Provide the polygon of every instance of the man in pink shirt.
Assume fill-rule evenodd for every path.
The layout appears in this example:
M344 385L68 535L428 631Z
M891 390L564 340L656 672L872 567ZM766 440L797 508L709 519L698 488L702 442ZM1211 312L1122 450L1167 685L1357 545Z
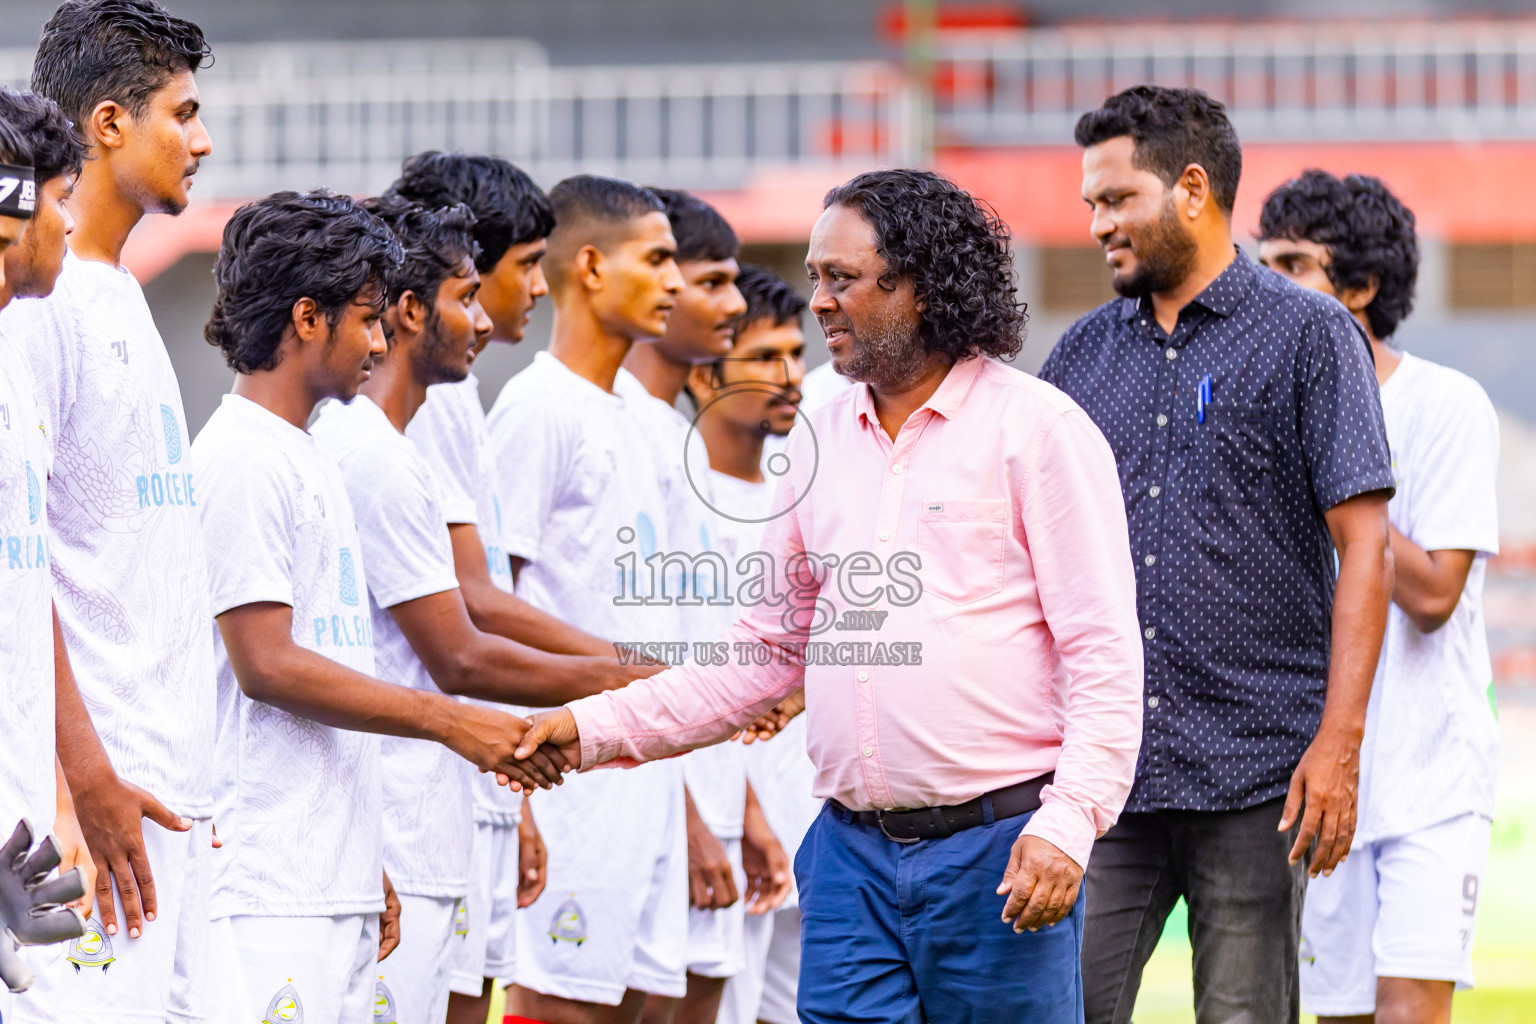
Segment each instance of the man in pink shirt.
M997 361L1018 353L1026 316L1015 298L1007 231L979 202L934 173L899 170L864 174L829 193L808 249L813 304L838 372L858 383L796 428L775 471L782 479L761 552L727 567L743 616L711 653L620 691L578 701L539 720L523 742L528 753L544 738L561 745L572 767L652 759L723 740L804 686L817 795L828 800L796 858L803 919L802 1020L1081 1021L1081 880L1093 843L1116 819L1132 781L1141 726L1142 656L1126 523L1112 451L1086 414L1060 392Z

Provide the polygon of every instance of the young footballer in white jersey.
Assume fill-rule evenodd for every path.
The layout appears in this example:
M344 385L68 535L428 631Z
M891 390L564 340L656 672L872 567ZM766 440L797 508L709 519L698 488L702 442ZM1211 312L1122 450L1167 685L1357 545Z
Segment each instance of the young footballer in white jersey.
M0 615L8 622L0 631L0 663L8 667L9 683L0 713L0 788L0 830L7 838L20 817L30 817L38 836L51 830L62 849L61 873L78 865L86 877L88 895L77 906L90 914L96 873L79 827L67 782L55 752L55 700L78 703L79 697L62 640L57 641L47 547L46 485L51 457L34 397L35 387L25 353L7 349L0 361L0 446L5 447L5 508L11 521L1 528ZM83 148L56 103L34 93L19 93L0 87L0 240L0 311L14 300L40 299L50 294L62 268L66 238L74 225L65 204L81 167ZM40 628L33 620L41 599L43 612ZM89 737L99 757L100 742L92 733Z
M237 210L227 225L215 274L217 297L205 334L236 372L235 386L193 444L202 475L197 501L206 532L217 637L219 719L216 792L224 845L215 881L213 913L220 1019L366 1022L378 997L373 966L399 939L379 936L385 909L380 735L436 741L482 770L502 772L527 785L541 781L525 772L507 772L508 743L525 730L525 721L421 689L376 680L369 580L354 511L336 465L304 427L318 403L328 398L352 401L384 346L380 318L403 252L385 224L348 198L323 191L276 194Z
M643 559L666 542L668 527L658 468L632 401L613 391L620 364L636 339L661 335L683 284L674 260L675 242L659 201L646 189L611 179L582 176L560 182L549 194L556 220L544 266L556 310L550 347L504 387L488 418L506 547L519 591L530 603L590 633L620 644L680 644L675 608L661 603L660 585ZM518 957L509 1003L511 1013L551 1024L637 1020L646 993L681 997L685 991L687 876L681 767L676 762L630 772L592 773L533 800L549 844L548 886L538 900L518 915Z
M480 279L474 265L473 214L463 206L432 209L394 197L364 204L388 224L406 251L402 269L393 277L383 323L389 349L352 403L328 403L311 429L321 448L337 460L358 522L379 674L425 691L544 705L564 694L620 686L635 674L612 658L564 657L535 650L477 629L465 608L454 571L450 537L433 468L404 431L432 386L465 378L476 347L492 328L477 299ZM451 968L469 884L474 826L468 770L446 747L417 739L385 737L382 744L385 867L401 899L401 947L381 973L379 1005L391 1005L402 1020L444 1021L447 1014Z
M44 504L48 464L46 440L33 400L31 379L24 360L8 348L0 352L0 658L6 672L0 708L0 830L7 840L18 821L27 817L36 829L46 831L53 823L57 801L54 732L54 652ZM13 258L35 213L35 179L30 147L0 107L0 296L0 310L11 300L9 274L15 274Z
M512 594L511 562L500 540L502 519L477 381L472 373L461 382L434 384L405 432L436 470L453 547L455 570L471 618L479 628L546 651L614 658L613 644L553 618ZM429 152L410 158L387 194L435 206L464 202L474 213L481 287L477 297L491 324L490 336L478 339L474 357L490 342L520 342L535 300L548 292L540 266L554 218L547 198L525 173L504 160L490 156ZM511 978L515 967L515 910L531 904L543 890L546 851L525 799L481 777L473 787L476 828L463 935L457 945L448 1024L481 1024L488 1012L493 978ZM655 669L630 667L631 674L647 674Z
M677 261L684 283L662 337L632 347L616 382L616 391L636 403L636 412L662 472L662 487L671 529L666 551L677 556L674 587L685 640L702 643L716 640L731 626L738 610L728 602L728 572L719 572L718 532L702 464L696 467L698 479L691 479L685 452L691 423L675 406L692 368L729 353L736 319L747 308L735 283L739 242L733 230L712 206L683 191L652 189L664 205L677 246ZM789 888L789 863L758 812L754 814L752 851L743 850L748 789L743 747L723 744L690 753L682 761L686 785L690 908L687 994L681 1002L652 996L643 1017L648 1024L708 1024L716 1019L725 982L743 967L744 904L740 897L748 882L743 869L743 856L757 864L773 859L779 879L770 886ZM763 882L754 875L754 889Z
M126 237L146 212L180 213L198 163L212 148L199 118L195 72L210 52L199 29L147 0L71 0L58 8L43 30L32 73L35 90L58 103L89 151L69 204L75 223L62 271L49 297L14 303L0 316L0 344L27 355L52 453L47 509L56 609L82 700L57 704L59 748L84 833L98 866L97 920L82 939L58 952L17 1007L16 1020L95 1021L115 1016L202 1021L212 830L213 662L203 545L196 513L197 483L176 375L137 282L119 265Z
M46 481L50 456L26 358L20 353L0 349L0 662L6 669L0 688L0 832L8 841L24 819L29 824L33 843L51 831L60 854L59 878L46 880L45 887L69 884L61 876L77 867L86 895L74 905L89 915L95 872L75 815L68 786L55 751L55 700L79 699L52 610L52 586L47 549ZM56 105L37 95L0 88L0 310L14 298L46 296L61 269L65 237L72 224L62 202L79 170L82 148ZM6 986L24 984L33 969L9 945L10 928L25 932L24 923L0 918L0 978ZM14 1013L10 992L0 989L0 1020ZM80 934L78 917L70 927L71 938Z
M1266 201L1261 220L1262 262L1302 285L1334 295L1356 316L1371 343L1397 486L1389 507L1396 579L1385 639L1371 694L1361 752L1358 823L1349 857L1335 871L1310 882L1303 913L1300 978L1302 1007L1326 1024L1375 1019L1442 1024L1450 1019L1453 989L1471 987L1473 937L1490 837L1498 740L1482 598L1486 559L1499 550L1494 483L1499 441L1496 413L1481 387L1466 375L1391 348L1387 340L1411 309L1418 262L1414 217L1378 179L1355 175L1341 179L1314 169L1278 188Z
M759 549L763 526L774 517L778 480L787 469L787 455L763 457L767 439L786 436L797 422L804 371L805 342L800 323L807 302L786 282L765 267L744 265L737 280L747 311L738 319L731 354L692 371L687 388L701 410L695 422L706 451L711 501L717 511L721 551L730 566ZM724 1024L747 1024L758 1019L777 1024L796 1024L795 1003L799 966L799 909L791 878L786 894L759 894L747 909L744 968L727 983L718 1019ZM753 743L744 750L752 798L791 860L821 804L809 791L815 770L806 752L803 715L768 742Z

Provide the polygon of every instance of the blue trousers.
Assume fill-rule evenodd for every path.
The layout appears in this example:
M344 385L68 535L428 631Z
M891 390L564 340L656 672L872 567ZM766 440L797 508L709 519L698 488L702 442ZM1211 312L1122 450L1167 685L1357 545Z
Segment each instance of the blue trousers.
M798 1011L803 1023L864 1022L871 1024L1082 1024L1084 1011L1080 966L1084 907L1082 892L1067 918L1049 928L1018 934L1000 918L1007 897L996 895L1014 843L1030 814L1006 818L943 838L902 845L886 838L878 828L859 825L830 802L822 809L794 859L803 922Z

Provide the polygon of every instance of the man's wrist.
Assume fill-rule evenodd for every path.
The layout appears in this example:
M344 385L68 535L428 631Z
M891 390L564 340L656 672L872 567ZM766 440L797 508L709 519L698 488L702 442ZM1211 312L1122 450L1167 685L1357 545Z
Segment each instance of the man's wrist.
M1344 715L1329 716L1325 713L1312 742L1340 742L1358 747L1363 740L1365 728L1365 714L1344 716Z
M418 721L422 723L422 737L452 748L460 727L459 714L460 704L447 696L417 691L420 703Z
M64 772L72 801L77 804L82 800L89 801L107 789L116 786L120 781L112 765L106 757L88 759L86 764L66 765Z

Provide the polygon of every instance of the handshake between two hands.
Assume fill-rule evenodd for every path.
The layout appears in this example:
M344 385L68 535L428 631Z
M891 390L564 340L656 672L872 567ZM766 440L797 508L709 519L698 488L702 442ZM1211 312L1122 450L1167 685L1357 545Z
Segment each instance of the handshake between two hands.
M515 740L517 744L511 765L504 760L496 768L497 782L518 791L530 791L535 788L547 789L562 783L564 773L582 769L582 752L575 717L567 707L536 715L526 722L526 730ZM804 690L799 690L735 735L748 744L773 737L805 709Z

